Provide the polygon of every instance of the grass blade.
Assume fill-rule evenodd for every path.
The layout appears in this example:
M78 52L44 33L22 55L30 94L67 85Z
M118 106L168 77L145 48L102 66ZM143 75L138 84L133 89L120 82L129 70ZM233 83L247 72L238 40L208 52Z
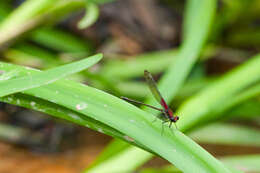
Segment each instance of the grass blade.
M206 88L198 94L193 97L186 102L178 109L177 114L182 115L178 123L177 123L179 127L185 131L193 127L198 123L204 122L208 120L216 118L218 110L222 107L222 105L225 101L230 99L234 96L240 91L250 85L260 80L260 55L257 55L249 60L249 61L243 64L222 77Z
M189 135L192 139L198 142L203 143L231 145L250 146L260 147L260 132L258 129L239 125L226 124L222 123L215 123L210 125L191 132Z
M32 74L28 73L28 75L26 76L19 77L15 79L5 80L0 81L0 97L1 97L18 92L20 92L28 89L37 87L51 83L68 75L74 73L78 72L95 64L100 60L101 60L102 56L101 54L98 54L91 57L72 63L68 64L48 70L42 73Z
M43 11L49 8L55 3L58 3L51 0L40 0L36 1L32 0L28 0L25 2L15 10L1 23L0 27L0 31L1 35L6 31L10 32L10 30L12 30L16 28L16 26L30 19L30 18L39 14Z
M99 10L98 6L95 3L91 2L86 2L86 7L85 16L79 21L78 26L79 29L83 29L88 27L95 23L97 21L99 14Z
M30 35L30 39L40 44L53 50L68 53L68 52L72 53L84 52L88 54L90 54L92 50L91 46L86 40L82 40L70 33L66 32L56 29L48 27L43 27L33 31ZM69 44L63 44L65 43L71 43Z
M136 77L143 76L143 73L144 69L149 69L150 72L152 72L156 73L161 72L166 68L167 68L172 61L174 61L177 51L175 50L168 50L164 51L159 51L151 53L147 53L140 55L134 56L125 60L117 59L111 60L106 63L101 70L102 74L103 74L108 78L116 78L121 79L132 78Z
M216 0L204 0L199 2L199 3L195 0L188 0L186 7L186 13L184 27L184 38L183 43L175 61L168 69L159 82L158 86L160 90L166 101L170 101L175 96L187 77L193 66L197 60L200 52L207 38L207 36L210 30L210 26L213 20L215 14L216 6ZM152 104L156 104L153 98L151 96L146 103Z
M111 158L106 161L102 162L100 162L98 167L94 167L86 172L91 173L104 173L102 172L111 173L128 173L135 170L136 167L140 166L139 162L140 163L141 163L148 160L147 159L146 155L150 154L140 148L134 147L128 147L128 148L118 153ZM126 162L124 161L129 159L134 160L138 160L134 162L128 162L127 164L131 164L130 165L126 167L126 163ZM117 162L118 164L119 165L115 165L114 162ZM133 169L132 170L130 169L129 168L129 167Z

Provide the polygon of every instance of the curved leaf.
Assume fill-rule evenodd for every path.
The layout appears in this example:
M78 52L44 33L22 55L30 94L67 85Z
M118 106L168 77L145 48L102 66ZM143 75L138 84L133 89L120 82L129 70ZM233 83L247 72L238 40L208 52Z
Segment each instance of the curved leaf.
M158 154L175 165L175 166L185 172L231 172L226 168L217 160L203 149L197 144L180 132L176 130L165 130L164 135L161 135L161 123L159 122L152 123L151 120L152 115L149 114L122 100L97 89L67 80L59 80L51 84L24 91L25 94L31 95L46 100L48 100L54 103L72 110L90 118L105 124L125 134L124 140L131 142L146 148ZM12 69L12 65L3 63L2 64L2 69L7 71ZM26 69L21 67L15 66L15 69L18 69L24 73L23 75L32 70ZM36 105L32 105L33 109ZM187 167L187 162L190 165ZM104 129L100 129L101 132Z
M31 74L29 71L26 76L19 77L14 79L6 80L1 80L0 83L0 97L1 97L18 92L20 92L28 89L37 87L51 83L68 75L71 74L78 72L95 64L100 60L101 60L102 56L103 55L100 54L75 62L58 67L51 69L41 73Z

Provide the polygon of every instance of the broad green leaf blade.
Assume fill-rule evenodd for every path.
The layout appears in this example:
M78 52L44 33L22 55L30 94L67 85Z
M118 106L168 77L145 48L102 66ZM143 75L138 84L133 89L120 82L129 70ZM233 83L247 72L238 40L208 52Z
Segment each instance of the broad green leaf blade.
M70 121L76 124L93 129L94 130L104 133L111 136L116 137L123 139L125 135L116 130L111 127L108 126L95 120L69 109L51 102L31 96L19 93L18 93L16 94L15 94L3 97L0 97L0 101L31 109L45 113L53 116L57 118L66 119L64 120ZM56 92L62 92L57 89Z
M176 130L165 129L163 137L161 134L161 123L159 122L152 123L151 120L152 115L147 113L128 103L122 100L97 89L67 80L60 80L53 83L36 88L25 90L24 93L46 100L48 100L54 103L67 108L84 115L85 116L100 122L117 130L124 134L124 140L140 146L143 148L147 148L153 152L156 153L172 163L184 172L221 172L225 173L231 172L226 168L217 160L197 144L180 132ZM18 66L2 63L2 69L6 71L13 70L12 67L21 71L25 74L29 71L34 71L27 69ZM188 163L190 167L186 167ZM41 73L36 71L35 73ZM101 132L104 129L100 129ZM57 90L61 92L56 92Z
M199 93L187 101L178 109L177 114L181 117L178 123L178 127L186 131L187 130L195 126L197 123L213 119L220 116L217 114L222 105L226 100L230 100L234 96L240 91L250 85L260 80L260 55L257 55L249 60L249 61L241 65L222 77L216 81Z
M260 132L259 130L255 128L238 125L227 124L221 123L215 123L210 125L197 129L199 130L192 131L189 135L192 139L200 143L218 144L225 145L251 146L258 147L260 146Z
M94 119L87 117L82 114L69 109L62 106L60 106L54 103L52 103L52 100L48 101L24 94L18 93L17 94L9 95L4 97L0 97L0 101L1 101L19 106L31 109L45 113L53 116L57 118L65 119L66 120L85 127L90 128L99 132L102 133L106 134L113 137L119 138L123 140L128 140L127 142L131 143L131 144L136 145L148 151L153 152L146 148L140 144L138 144L132 143L131 139L131 138L113 128ZM58 87L57 89L56 87L55 93L56 95L61 92Z
M151 126L150 117L152 116L138 109L130 104L124 102L120 99L112 97L112 96L86 86L84 91L84 86L80 85L76 86L69 86L68 83L63 83L64 91L71 89L78 98L65 96L64 94L65 99L58 97L53 98L53 88L48 84L45 91L39 93L35 88L25 92L32 95L37 94L37 96L48 100L51 99L58 104L63 104L67 107L76 111L80 112L117 129L131 138L127 138L125 139L145 146L173 163L182 170L190 172L194 171L197 172L229 172L227 169L222 167L220 163L211 156L200 147L192 141L176 130L173 136L171 131L165 132L165 136L161 136L161 125L158 121L156 129ZM185 163L189 163L191 167L187 168ZM208 165L205 166L204 162L208 162ZM196 161L192 162L194 158Z
M51 83L68 75L71 74L81 71L97 63L102 58L102 54L98 54L91 57L75 62L58 67L48 70L44 72L35 74L31 74L29 71L27 76L25 76L19 77L15 79L4 80L0 81L0 97L19 92L32 88L38 87L42 85L45 85Z

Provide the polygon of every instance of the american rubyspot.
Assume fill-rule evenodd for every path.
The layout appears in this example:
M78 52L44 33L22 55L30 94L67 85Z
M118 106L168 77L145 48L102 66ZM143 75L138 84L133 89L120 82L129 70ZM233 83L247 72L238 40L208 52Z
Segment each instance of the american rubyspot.
M179 117L173 114L173 112L169 107L163 98L158 89L156 85L155 81L152 76L151 73L146 70L144 72L144 76L148 85L150 89L150 90L155 98L159 103L162 107L162 109L137 101L124 97L120 97L123 99L130 102L135 103L149 107L156 110L160 111L163 114L158 115L157 118L161 119L163 122L163 124L167 122L170 122L169 127L170 128L172 124L173 123L176 123L178 121ZM176 124L175 124L176 128L177 128Z

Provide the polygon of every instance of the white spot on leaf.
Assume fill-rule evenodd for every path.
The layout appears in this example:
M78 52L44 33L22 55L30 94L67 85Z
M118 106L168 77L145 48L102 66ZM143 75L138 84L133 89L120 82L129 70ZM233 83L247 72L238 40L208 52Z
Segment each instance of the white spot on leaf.
M36 103L32 101L30 104L31 106L35 106Z
M131 119L130 122L133 123L136 121Z
M82 110L86 108L87 108L87 104L83 102L76 105L76 107L77 110Z
M102 129L100 128L98 128L98 132L103 133L104 133Z

